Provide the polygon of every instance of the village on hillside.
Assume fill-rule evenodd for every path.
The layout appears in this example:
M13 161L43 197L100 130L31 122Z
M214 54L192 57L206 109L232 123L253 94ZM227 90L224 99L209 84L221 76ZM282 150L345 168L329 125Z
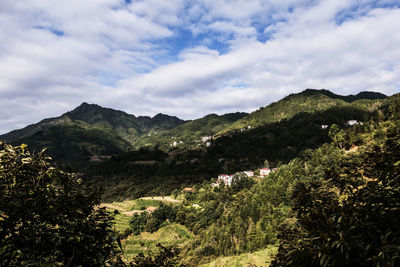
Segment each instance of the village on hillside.
M211 184L214 187L221 186L219 185L223 184L227 186L231 186L232 182L232 181L235 176L240 179L241 176L244 175L248 177L248 178L252 177L256 176L255 175L254 171L248 170L246 171L238 172L234 174L230 175L224 174L220 174L216 182ZM259 169L259 177L263 177L267 176L272 172L277 170L277 168L263 168Z

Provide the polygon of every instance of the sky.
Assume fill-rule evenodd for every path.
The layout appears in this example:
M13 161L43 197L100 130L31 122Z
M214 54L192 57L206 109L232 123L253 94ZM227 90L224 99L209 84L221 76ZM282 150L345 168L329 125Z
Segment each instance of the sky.
M45 118L58 116L86 102L121 110L137 116L163 113L186 119L198 118L210 113L222 114L239 111L250 112L293 93L299 92L307 88L326 89L342 95L355 94L361 91L375 91L390 95L400 92L400 2L385 0L374 1L362 0L175 0L171 1L159 0L67 0L0 0L0 134L37 122Z

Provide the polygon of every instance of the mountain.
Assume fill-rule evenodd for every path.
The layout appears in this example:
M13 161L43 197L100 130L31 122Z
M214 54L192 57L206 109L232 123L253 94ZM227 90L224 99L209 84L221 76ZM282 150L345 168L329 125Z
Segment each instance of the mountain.
M84 169L92 161L98 161L109 157L114 154L119 154L128 151L133 148L128 142L111 130L89 125L83 122L75 122L60 124L37 132L31 136L25 137L13 142L13 144L28 144L29 149L36 152L46 148L46 153L52 157L59 165L66 167L71 167L77 169Z
M176 117L162 114L159 114L152 118L147 116L141 116L137 117L124 112L108 108L105 108L95 104L89 104L85 102L73 110L64 114L59 117L46 119L38 123L30 125L22 129L12 131L9 133L0 136L0 139L12 142L22 138L30 136L39 131L45 130L56 125L61 125L78 121L85 122L89 125L111 130L115 132L129 143L133 143L138 137L149 132L160 130L165 130L173 128L185 122Z
M176 142L176 146L180 148L195 148L205 143L200 138L205 137L212 136L222 129L227 127L239 119L247 115L247 113L239 112L234 113L230 113L222 115L212 114L207 115L202 118L193 120L182 124L170 130L155 132L152 134L148 134L142 137L135 143L135 147L138 148L145 146L157 146L165 151L167 151L174 146L174 142Z
M104 157L145 147L157 147L166 152L173 148L184 149L194 149L205 146L205 137L211 137L214 144L217 138L228 136L235 132L244 132L292 118L301 113L315 113L338 107L349 108L354 108L358 110L347 114L356 114L360 111L372 111L378 108L385 96L382 94L370 92L362 92L356 95L344 96L337 95L327 90L318 90L308 89L298 94L292 94L277 102L261 108L250 114L237 112L223 115L210 114L202 118L190 121L184 121L176 117L162 114L158 114L154 117L142 116L137 117L125 112L103 107L93 104L83 103L73 110L58 117L46 119L19 130L0 136L0 140L4 140L15 145L26 143L36 151L46 148L55 161L75 167L81 168L90 162L104 159ZM223 137L219 144L227 144L235 154L238 150L238 145L243 144L243 137L253 141L255 136L262 141L271 134L253 130L250 136L243 135L234 143L230 145ZM218 147L220 151L227 151L223 145ZM256 151L263 146L254 147ZM218 153L222 156L227 153ZM247 147L252 147L252 143ZM64 154L68 151L68 155Z
M303 112L309 113L326 110L333 107L342 106L351 106L361 108L365 110L369 110L376 109L386 96L380 93L372 92L362 92L356 95L343 96L335 94L325 89L320 90L312 89L308 89L298 94L291 94L279 101L259 109L240 119L218 132L218 135L222 135L228 132L236 130L253 128L285 119L291 118L297 114Z
M74 167L82 167L91 160L120 153L133 149L132 145L140 136L161 130L167 130L175 127L185 122L176 117L160 114L153 117L143 116L136 117L125 112L99 106L100 105L83 103L73 110L58 117L45 119L38 123L30 125L22 129L11 131L10 133L0 136L0 140L4 140L15 145L25 143L35 151L39 151L44 148L48 148L48 153L53 157L55 161Z

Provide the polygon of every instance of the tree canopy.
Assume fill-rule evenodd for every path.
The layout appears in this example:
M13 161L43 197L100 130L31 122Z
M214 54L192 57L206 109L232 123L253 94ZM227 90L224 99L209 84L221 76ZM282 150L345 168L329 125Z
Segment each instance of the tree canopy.
M26 144L16 147L0 142L0 266L56 265L71 266L102 266L120 262L118 245L112 228L113 218L103 209L96 207L99 202L98 193L88 189L76 175L64 172L52 166L43 151L33 155L26 150Z

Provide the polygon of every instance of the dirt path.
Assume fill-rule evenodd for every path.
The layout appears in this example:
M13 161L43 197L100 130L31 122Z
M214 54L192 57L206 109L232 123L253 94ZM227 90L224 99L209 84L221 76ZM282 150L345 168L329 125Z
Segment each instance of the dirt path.
M180 200L174 199L171 197L167 196L163 197L160 196L156 197L143 197L139 199L148 200L153 200L162 201L178 203L182 201Z
M131 217L135 214L139 214L145 211L141 210L130 210L132 211L128 211L120 212L123 214L127 216L130 216Z

